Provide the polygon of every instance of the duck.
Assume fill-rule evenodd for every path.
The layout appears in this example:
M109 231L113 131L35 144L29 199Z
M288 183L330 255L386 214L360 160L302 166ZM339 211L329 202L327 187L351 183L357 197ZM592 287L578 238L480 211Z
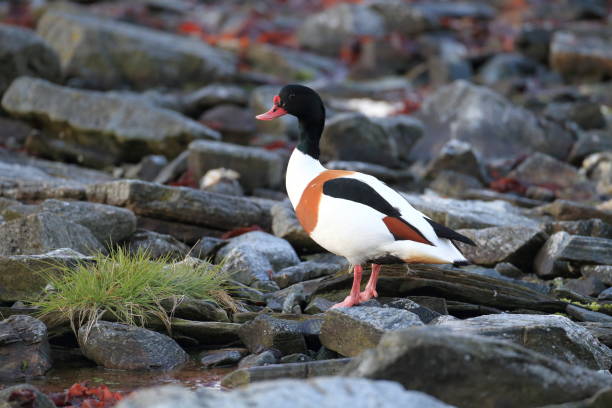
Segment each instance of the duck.
M402 195L374 176L354 171L326 169L321 163L319 145L325 122L325 106L319 94L307 86L296 84L285 85L273 98L271 109L255 117L259 120L273 120L285 115L291 115L297 118L299 125L299 140L292 152L288 163L285 177L287 194L302 227L313 240L327 251L346 258L353 268L353 281L350 292L343 301L332 306L334 308L355 306L378 296L376 285L383 264L411 264L416 263L465 265L469 263L457 246L456 242L476 245L470 239L447 227L434 221L413 207ZM363 265L371 264L371 273L365 289L361 291Z

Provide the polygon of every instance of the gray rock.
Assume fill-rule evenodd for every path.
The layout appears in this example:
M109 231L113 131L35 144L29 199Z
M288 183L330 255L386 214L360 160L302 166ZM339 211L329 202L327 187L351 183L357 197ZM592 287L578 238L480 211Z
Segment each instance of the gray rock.
M243 348L227 348L229 349L214 350L203 352L199 357L200 362L204 368L210 368L235 365L244 357L248 354L248 350Z
M508 227L493 227L481 229L464 229L457 231L474 241L477 246L471 246L466 244L458 243L457 244L464 255L469 261L479 265L489 266L493 266L498 263L507 262L512 264L525 271L529 271L532 265L533 258L547 239L547 235L539 229L522 227Z
M241 325L235 323L208 321L195 321L177 318L173 318L171 321L172 335L178 338L191 341L193 343L202 346L227 346L239 343L238 331ZM156 330L166 330L162 324L155 327Z
M130 237L125 243L129 251L134 254L139 251L143 251L153 258L161 258L168 257L171 259L181 259L185 257L189 251L189 247L172 236L145 230L139 230Z
M278 284L281 289L297 283L327 275L333 275L343 270L342 266L335 264L330 264L307 261L280 270L272 275L272 279Z
M608 288L602 291L598 296L598 300L608 301L612 301L612 288L608 287Z
M612 347L612 322L579 322L580 325L585 328L596 338L603 344L609 347Z
M471 176L485 184L489 179L482 163L472 149L469 143L453 139L448 141L442 148L439 155L429 162L425 171L425 177L429 179L433 179L442 172L447 171L459 173Z
M536 62L519 54L513 53L501 53L494 56L485 63L480 69L478 75L481 82L490 86L502 81L507 81L513 79L519 79L532 76L538 76L543 73L544 67Z
M598 208L590 205L566 200L555 200L554 202L536 208L532 211L537 214L550 215L557 220L563 221L589 219L600 219L607 223L612 223L612 212L598 209Z
M308 305L304 310L304 313L309 314L316 314L323 313L331 308L335 303L335 302L326 299L321 297L315 297Z
M408 311L399 309L363 306L359 307L330 309L326 312L320 338L321 342L325 347L345 356L356 356L365 350L376 346L383 334L389 332L423 324L417 315Z
M62 67L66 75L79 78L91 87L102 88L119 88L126 85L138 89L164 86L169 87L185 87L191 85L200 85L233 75L236 69L234 57L201 41L108 19L98 18L91 15L66 13L50 11L43 15L38 24L37 31L59 54Z
M279 361L279 355L280 353L276 350L266 350L256 354L252 354L247 356L240 360L238 367L240 369L252 367L266 366L272 364L277 364Z
M248 198L228 196L187 188L164 186L158 184L134 180L124 180L114 182L91 185L87 187L87 197L89 201L100 202L112 205L126 207L138 215L172 221L176 221L224 230L257 224L264 228L268 228L270 224L269 209L262 204Z
M183 96L183 111L188 114L192 115L196 115L205 110L221 104L229 104L241 106L247 105L248 101L248 94L243 88L233 85L219 83L208 85L187 94Z
M256 131L255 115L249 108L245 108L230 104L220 104L206 111L199 117L199 121L207 126L220 132L225 142L241 144L248 144L250 138Z
M562 231L569 233L571 235L578 235L605 238L612 238L612 225L597 218L591 218L593 219L588 219L572 221L559 221L550 223L546 225L545 230L549 235Z
M13 82L2 98L2 107L14 116L36 121L49 130L44 137L37 138L30 146L38 149L41 154L48 155L54 151L59 152L59 157L68 157L78 161L85 162L90 166L103 167L124 160L137 160L150 153L164 154L172 157L178 155L183 149L185 144L197 138L220 139L220 134L176 112L127 99L99 92L80 90L55 85L40 79L22 77Z
M258 353L262 350L272 348L280 351L282 355L297 353L302 353L306 351L306 341L304 335L304 331L299 321L280 319L265 315L260 315L251 321L242 325L239 331L240 338L251 352Z
M185 150L176 157L171 161L158 173L153 182L162 184L166 184L179 178L183 174L187 171L188 167L188 161L189 151Z
M546 404L572 401L587 397L612 384L612 379L607 376L582 367L562 362L505 341L474 335L459 334L445 329L430 327L424 327L388 333L381 340L376 349L366 351L345 369L344 373L352 376L397 381L408 389L425 392L449 403L464 407L491 407L506 406L536 407Z
M573 143L573 136L558 125L539 118L529 111L514 105L502 96L489 89L471 84L466 81L460 80L439 89L425 100L420 115L428 132L413 148L411 157L415 159L426 160L436 156L446 141L455 139L471 143L475 153L488 160L516 157L538 151L562 159L566 158Z
M563 316L553 315L507 314L481 316L463 320L456 320L442 323L437 325L453 330L458 333L483 335L509 341L532 350L573 365L577 364L595 370L608 370L612 361L612 351L601 343L586 329Z
M57 265L74 265L77 263L90 261L91 259L71 249L63 248L40 255L26 255L0 256L0 301L5 302L12 302L36 297L48 283L41 273L44 271L50 271Z
M262 148L242 146L220 142L211 142L202 140L190 144L189 149L190 153L188 162L190 168L197 180L209 170L222 167L234 170L240 174L240 182L249 191L258 187L266 187L277 188L281 185L283 174L284 160L278 155Z
M564 281L563 288L564 288L580 295L590 297L596 297L603 291L608 287L605 284L595 276L588 277L582 277L578 279L567 279Z
M451 406L441 402L421 392L407 391L397 384L387 381L376 381L335 377L323 377L307 380L288 379L264 382L224 393L204 388L194 391L173 385L146 389L134 392L120 402L116 408L171 408L175 407L194 408L285 408L289 400L293 408L310 408L314 406L322 408L336 408L340 406L350 406L354 408L371 408L373 403L379 408L393 408L399 406L406 408L452 408ZM263 369L255 368L250 370L263 370L269 367Z
M553 36L550 48L550 64L552 68L560 73L566 78L577 81L587 81L592 82L597 81L612 75L612 43L610 40L610 30L604 30L599 33L585 31L587 32L563 30L556 31Z
M580 132L578 135L578 139L572 149L568 160L572 163L578 164L582 163L584 159L590 155L605 151L612 151L612 133L605 130L593 130L586 132ZM597 104L598 112L601 112L601 107Z
M0 224L0 236L6 237L0 244L0 255L28 255L39 254L62 248L70 248L86 255L105 251L104 247L96 238L89 229L57 215L43 212Z
M88 333L86 325L79 329L78 338L81 349L84 355L98 364L106 368L130 370L155 369L172 369L187 362L188 356L173 339L163 334L142 328L116 323L98 321Z
M612 265L586 265L581 268L580 272L582 276L588 277L592 277L596 278L601 281L608 286L612 286Z
M300 224L295 214L294 210L289 202L282 202L272 206L271 210L272 224L272 231L275 236L285 239L299 252L318 252L323 251L321 247L313 241Z
M300 353L295 353L282 357L279 361L280 364L305 363L306 362L314 361L314 359L310 356L306 354Z
M535 270L539 277L548 278L560 276L566 276L571 277L576 275L582 265L595 264L605 265L612 264L612 240L609 239L570 235L565 232L557 232L550 237L535 259L534 264Z
M548 62L550 43L553 31L551 28L534 25L525 25L520 28L520 31L515 39L515 46L518 51L530 58L539 62L544 63Z
M0 390L0 406L4 408L18 408L26 406L30 406L33 408L56 408L56 406L50 398L35 387L29 384L19 384Z
M131 179L135 178L146 181L154 181L162 170L167 166L168 161L164 155L149 155L142 158L142 160L137 164L127 169L124 176Z
M565 311L568 315L581 322L589 322L608 323L612 323L612 316L602 313L593 311L580 307L571 304L567 304Z
M601 194L612 194L612 151L595 153L587 157L583 162L583 166L582 171L592 180L596 183L597 191Z
M27 315L14 315L0 322L0 380L7 382L31 377L42 376L51 368L51 361L50 348L47 336L47 327L39 320Z
M244 196L244 191L239 181L240 175L233 170L224 168L220 168L216 169L212 169L207 171L201 179L199 184L200 190L221 194L237 196Z
M230 321L226 311L213 302L199 299L185 298L175 305L174 302L162 301L161 304L166 310L171 310L174 317L191 320L202 321L228 322Z
M391 117L372 118L371 121L381 126L389 138L392 150L397 153L397 158L406 162L410 160L410 153L413 146L423 137L424 131L423 123L414 117L406 115L396 115Z
M441 314L422 305L408 298L381 298L376 299L382 307L387 307L406 310L418 316L423 323L427 324L441 315ZM446 309L446 305L444 299L441 300L444 301L444 309Z

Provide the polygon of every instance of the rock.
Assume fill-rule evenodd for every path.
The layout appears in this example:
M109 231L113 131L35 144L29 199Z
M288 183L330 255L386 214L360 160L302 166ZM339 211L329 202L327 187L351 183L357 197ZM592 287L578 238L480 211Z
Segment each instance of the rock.
M97 239L99 241L103 243L115 243L127 238L136 230L136 218L132 211L126 209L108 205L94 203L75 201L63 201L52 199L43 202L39 207L42 211L57 215L88 228Z
M612 223L612 212L608 211L603 211L587 204L578 203L566 200L555 200L554 202L534 209L535 214L543 214L553 216L555 219L563 221L573 220L594 219L600 219L608 224Z
M366 349L375 347L384 333L423 324L417 315L408 311L394 308L364 307L343 308L331 309L326 312L320 338L324 346L345 356L356 356Z
M102 167L124 161L135 161L150 153L164 154L173 157L179 154L186 143L198 138L219 139L220 134L176 112L99 92L80 90L55 85L40 79L22 77L12 83L2 99L2 107L14 116L40 122L43 128L49 130L45 135L29 145L33 148L39 148L40 154L53 155L56 151L58 156L86 163L90 166Z
M609 152L597 153L588 156L583 162L583 171L588 177L596 183L597 191L601 194L612 194L612 151L607 151Z
M532 25L523 25L520 29L520 31L515 39L515 45L516 49L526 56L541 63L547 63L549 56L550 42L553 34L553 30L547 27Z
M172 236L145 230L139 230L130 237L126 243L127 247L132 254L136 254L139 251L143 251L153 258L163 258L167 257L171 259L181 259L185 257L189 251L189 247Z
M125 178L134 178L146 181L154 181L160 172L165 168L168 163L168 161L164 155L149 155L144 157L143 157L141 161L127 170L125 174Z
M272 224L272 231L275 236L285 239L299 252L318 252L323 251L321 247L313 241L300 224L295 214L294 210L289 202L282 202L272 206L271 210Z
M550 278L560 276L572 277L578 273L580 266L591 264L599 264L601 265L612 264L612 240L609 239L570 235L565 232L557 232L550 237L544 246L537 255L534 262L534 268L539 277L546 278Z
M597 370L601 369L608 370L612 361L612 351L601 343L590 333L584 328L565 317L556 315L508 314L497 314L481 316L463 320L444 322L441 326L463 334L475 334L507 340L532 350L573 365L578 365Z
M344 373L351 376L398 381L407 389L425 392L448 403L463 407L495 407L508 405L526 407L536 407L546 404L572 401L591 396L600 389L610 386L612 380L607 376L582 367L562 362L505 341L474 335L456 333L443 329L431 327L425 327L388 333L381 340L377 348L367 351L346 367ZM474 395L480 396L475 401ZM444 381L437 380L443 376Z
M239 365L239 369L242 369L251 367L268 366L266 365L277 364L279 361L279 357L280 353L276 350L267 350L257 354L252 354L245 357L241 360Z
M43 289L48 283L40 273L48 271L57 265L74 265L81 262L86 262L92 259L71 249L63 248L40 255L24 255L0 256L0 302L12 302L24 299L29 299L38 296Z
M559 30L554 33L550 48L550 64L552 68L562 74L565 78L577 81L589 81L593 82L601 80L612 75L612 42L610 42L609 32L603 30L599 33L591 32L585 29L585 32L564 30Z
M543 186L554 191L556 196L560 198L579 200L589 200L593 199L595 192L594 186L578 173L578 170L572 166L545 154L539 153L534 153L525 160L516 168L508 174L508 177L518 180L523 184L530 185Z
M205 346L226 346L230 344L238 344L239 341L238 332L240 325L235 323L219 322L209 321L211 322L194 321L185 319L173 318L171 321L172 335L184 339L189 339L194 343ZM163 325L155 326L155 330L165 330Z
M612 301L612 288L608 287L608 288L604 290L599 293L598 298L598 300L608 301Z
M0 224L0 236L6 237L0 244L0 255L28 255L39 254L62 248L70 248L87 255L105 251L104 247L87 228L54 214L43 212Z
M586 132L580 132L578 135L578 139L572 148L569 159L570 162L578 164L580 163L591 154L596 154L603 151L612 151L612 133L601 130L593 130Z
M349 45L361 36L379 37L385 34L384 20L377 13L362 5L356 4L341 4L308 17L297 30L298 43L305 48L324 55L337 56L341 49Z
M433 179L443 171L447 171L459 173L471 176L483 183L487 182L489 178L486 173L483 165L472 149L469 143L457 140L450 140L441 149L439 155L429 162L425 171L425 177L429 179Z
M38 319L25 315L14 315L0 321L0 380L8 382L30 377L43 376L51 367L50 347L47 336L47 327Z
M469 261L479 265L492 266L501 262L507 262L512 264L525 271L529 271L532 265L532 259L547 239L547 235L540 230L535 228L515 227L491 227L482 229L462 229L457 231L476 242L476 246L471 246L466 244L458 243L457 244L464 255Z
M403 115L396 115L388 117L376 117L369 119L374 123L382 127L385 133L388 135L392 150L396 153L399 160L406 162L410 161L410 153L412 148L418 140L422 138L424 133L424 124L413 116Z
M568 121L575 122L580 128L585 130L596 129L602 129L606 127L606 119L602 112L602 105L594 101L585 100L574 102L560 102L547 104L543 114L553 120L562 124L567 124ZM610 146L609 138L604 131L599 132L595 131L591 132L578 132L578 138L570 154L570 162L578 161L579 156L584 157L586 154L598 151L597 149L592 150L595 146L606 147ZM605 140L600 140L602 136Z
M573 136L556 124L537 117L528 110L514 105L502 96L487 88L470 84L466 81L459 80L437 90L425 100L421 109L420 116L428 133L413 146L411 157L417 160L428 160L438 155L442 146L449 140L454 139L470 143L475 153L488 160L513 158L538 151L562 159L566 158L573 143Z
M447 197L465 198L464 196L469 193L483 189L483 184L477 179L469 175L459 173L452 171L442 171L436 174L434 180L428 185L432 190L441 195Z
M188 163L191 171L197 180L209 170L222 167L234 170L240 175L241 184L249 191L258 187L278 188L282 182L284 162L280 156L263 148L242 146L220 142L211 142L202 140L190 144L189 149L190 153Z
M51 11L47 11L39 21L37 31L40 36L48 42L50 46L58 52L63 70L70 77L77 77L90 87L110 89L126 86L138 89L157 87L183 87L210 82L229 77L235 73L236 62L234 57L201 41L129 24L82 14L73 14Z
M248 144L249 138L256 132L255 115L250 109L227 104L220 104L206 111L198 120L205 125L220 132L225 142L230 142L240 144Z
M188 355L170 338L160 333L142 328L129 326L124 324L99 321L91 327L89 333L86 326L81 327L78 334L79 344L84 355L98 364L106 368L129 370L156 369L168 370L184 364L188 359Z
M227 104L242 106L248 105L248 94L242 87L226 84L218 83L205 86L199 89L189 93L183 96L183 111L190 116L195 116L207 109L212 108L218 105Z
M565 311L568 315L581 322L591 322L608 323L606 324L612 323L612 316L598 312L593 311L583 308L568 304Z
M236 365L240 360L248 354L248 350L243 348L231 348L227 349L215 350L203 352L199 357L200 362L204 368L210 368Z
M159 172L153 181L153 182L162 184L166 184L176 180L187 171L188 167L188 161L189 151L187 150L181 153L171 161L162 169Z
M264 228L268 228L270 224L269 210L261 204L247 198L228 196L186 188L165 186L157 184L134 180L124 180L115 182L92 185L87 188L87 196L89 201L100 202L112 205L126 207L138 215L172 221L176 221L225 230L257 224Z
M603 291L608 287L605 284L595 276L591 276L589 277L582 277L578 279L568 279L564 281L563 287L574 292L584 296L596 297Z
M406 310L418 316L423 323L428 324L433 320L441 315L441 314L422 305L410 299L406 298L378 298L377 300L380 306ZM444 306L447 307L443 298Z
M478 75L481 82L486 85L492 86L499 82L519 78L541 75L545 68L534 61L519 54L513 53L501 53L494 56L485 63L480 69Z
M251 321L242 325L239 331L240 338L251 352L256 353L268 348L273 348L279 351L283 355L295 353L302 353L306 351L306 343L303 331L300 326L299 322L288 320L274 318L266 315L260 315Z
M595 337L603 344L609 347L612 346L612 322L605 323L599 322L581 322L580 325L585 328Z
M174 317L191 320L200 321L229 322L229 318L225 310L213 302L199 299L185 298L175 305L174 302L162 301L161 304L166 310L173 310L172 314Z
M304 310L304 313L313 315L316 314L323 313L331 308L335 304L334 302L321 297L317 297L312 300Z
M215 169L207 171L200 181L200 189L206 191L222 194L237 196L243 196L244 192L242 187L239 182L240 175L236 171L223 168Z
M321 408L336 408L340 406L350 406L356 408L364 408L371 407L371 401L375 401L378 408L390 408L400 406L407 408L453 408L423 393L403 390L401 386L389 381L374 381L362 379L352 379L337 377L323 377L306 381L302 380L290 379L264 382L224 393L204 388L193 391L173 385L146 389L134 392L117 404L117 408L169 408L173 407L192 408L209 408L222 407L245 408L284 408L289 400L293 408L308 408L314 405ZM269 367L259 368L249 369L261 371L269 370Z
M30 384L19 384L0 390L0 406L4 408L18 408L28 406L34 408L57 408L52 399Z
M608 286L612 286L612 265L587 265L582 267L580 271L582 276L588 277L592 277L596 278Z
M342 267L336 264L330 264L307 261L280 270L272 275L272 279L278 284L281 289L297 283L327 275L332 275L342 271Z
M32 135L38 132L38 130L26 123L22 121L4 117L0 117L0 143L6 148L15 151L23 149L27 139Z
M55 82L59 81L62 77L59 59L55 51L38 36L26 29L20 27L0 24L0 58L3 62L0 72L0 97L13 81L13 80L21 76L27 76L40 77Z
M503 276L514 279L521 279L524 275L523 271L514 265L506 262L496 264L494 269Z
M308 355L301 353L295 353L283 357L279 360L279 364L283 364L302 363L314 361L314 359Z
M243 283L233 280L228 280L229 284L231 285L231 289L229 291L232 295L232 296L242 300L248 301L249 303L257 305L265 305L266 302L264 294L261 291L243 284Z
M585 219L573 221L560 221L547 224L545 228L546 233L550 235L563 230L571 235L579 235L606 238L612 238L612 226L598 218L593 218L591 219Z

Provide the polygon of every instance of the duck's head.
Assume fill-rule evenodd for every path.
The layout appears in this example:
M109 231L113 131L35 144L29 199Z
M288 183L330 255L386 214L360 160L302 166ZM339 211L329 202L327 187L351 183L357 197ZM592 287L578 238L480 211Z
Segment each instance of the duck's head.
M325 116L325 109L322 101L319 95L313 90L305 86L294 84L283 86L278 95L273 97L273 106L268 112L255 116L260 120L271 120L287 114L295 116L302 122L321 121Z

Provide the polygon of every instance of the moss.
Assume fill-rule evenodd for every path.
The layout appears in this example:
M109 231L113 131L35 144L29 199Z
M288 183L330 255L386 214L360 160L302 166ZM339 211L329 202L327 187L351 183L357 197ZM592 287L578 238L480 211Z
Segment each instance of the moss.
M606 313L608 312L612 313L612 304L608 304L600 303L594 301L589 303L580 302L578 301L574 301L568 298L563 298L559 300L561 300L568 303L597 312L602 312Z

